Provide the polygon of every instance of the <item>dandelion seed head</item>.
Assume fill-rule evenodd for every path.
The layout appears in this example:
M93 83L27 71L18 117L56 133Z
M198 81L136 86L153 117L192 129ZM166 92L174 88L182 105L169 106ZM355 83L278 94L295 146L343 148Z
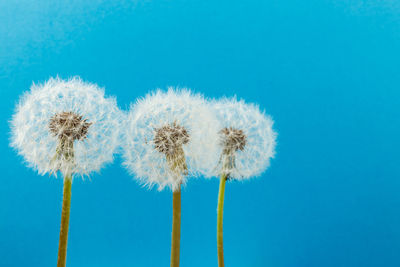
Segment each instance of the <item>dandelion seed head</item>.
M127 115L123 135L123 149L124 165L141 183L150 187L157 185L159 190L167 187L175 191L180 185L185 183L188 176L213 175L208 166L218 161L217 153L219 138L219 123L208 104L202 95L193 93L186 89L171 88L166 91L157 90L138 100L131 108Z
M273 129L273 119L260 110L258 106L253 104L249 104L235 98L221 98L223 99L213 101L212 104L215 112L223 128L220 131L219 153L220 157L217 167L214 170L214 176L218 176L222 174L226 174L231 178L239 180L247 179L259 175L269 167L271 158L273 158L275 153L276 139L277 134Z
M64 175L68 174L84 176L101 169L105 163L112 162L114 153L119 144L119 129L121 114L114 98L106 98L103 90L96 85L84 82L77 76L68 80L63 80L59 78L52 78L42 84L33 84L28 92L21 97L11 121L11 146L25 159L26 163L41 175L55 173L60 170Z

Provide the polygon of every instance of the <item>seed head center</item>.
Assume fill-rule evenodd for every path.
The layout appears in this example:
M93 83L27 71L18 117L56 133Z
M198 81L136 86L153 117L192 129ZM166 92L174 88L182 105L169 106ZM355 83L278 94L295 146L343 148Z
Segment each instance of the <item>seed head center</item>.
M189 143L189 135L187 130L175 122L155 129L155 136L153 141L156 150L160 152L165 154L167 163L171 171L177 175L177 178L188 174L188 169L186 163L184 152L182 145Z
M87 136L89 127L92 123L89 122L80 115L76 113L72 112L60 112L62 113L57 113L50 119L49 126L50 131L53 135L58 137L61 140L69 140L73 141L78 140L84 140Z
M222 135L221 142L222 147L223 146L224 150L224 154L231 154L239 150L242 151L245 147L247 141L247 137L244 132L243 130L230 127L226 127L221 130L220 133Z
M182 149L182 145L189 143L189 135L187 130L183 127L174 122L174 123L163 126L155 129L154 144L156 150L167 155L173 155Z

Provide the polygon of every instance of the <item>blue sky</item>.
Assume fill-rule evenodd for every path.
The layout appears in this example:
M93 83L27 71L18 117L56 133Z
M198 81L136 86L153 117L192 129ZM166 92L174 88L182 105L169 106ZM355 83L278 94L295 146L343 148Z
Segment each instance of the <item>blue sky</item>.
M227 184L224 225L226 266L248 267L279 266L285 267L342 266L399 266L400 234L400 166L399 162L400 44L400 2L387 0L379 1L298 0L234 1L31 1L1 1L0 6L0 148L1 155L0 218L0 266L54 266L56 261L62 196L62 180L39 175L24 166L22 160L9 146L9 122L19 97L34 82L42 82L55 75L65 78L76 75L105 87L107 94L116 96L121 109L153 89L174 86L189 87L210 97L236 96L257 104L274 118L278 137L277 154L270 167L262 176L246 182L232 182ZM73 185L67 266L168 266L171 224L171 193L142 188L120 167L121 159L117 156L114 163L85 181L76 180ZM181 266L217 266L216 247L216 211L218 180L200 179L191 179L182 194L182 221Z

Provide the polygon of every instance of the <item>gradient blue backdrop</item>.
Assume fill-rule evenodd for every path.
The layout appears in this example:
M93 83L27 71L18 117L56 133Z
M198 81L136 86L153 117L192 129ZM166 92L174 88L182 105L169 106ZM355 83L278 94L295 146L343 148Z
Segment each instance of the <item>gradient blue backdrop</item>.
M277 266L281 267L400 266L400 134L400 2L393 0L372 1L356 0L342 1L336 0L172 1L45 1L0 1L0 182L0 266L56 266L62 195L62 180L39 176L23 165L22 161L8 145L9 131L8 123L19 96L34 82L42 82L55 74L65 78L76 75L105 87L108 94L117 96L120 107L125 109L130 103L151 89L173 85L190 87L211 97L236 94L250 102L258 102L276 121L276 128L279 133L277 155L268 171L261 177L244 183L232 182L227 185L224 225L226 266L231 267L250 267ZM169 266L171 219L171 193L141 188L120 166L121 161L118 156L114 163L85 181L76 180L73 185L69 243L67 266ZM182 267L217 266L216 245L216 212L218 180L197 179L189 182L182 195L182 222L181 263Z

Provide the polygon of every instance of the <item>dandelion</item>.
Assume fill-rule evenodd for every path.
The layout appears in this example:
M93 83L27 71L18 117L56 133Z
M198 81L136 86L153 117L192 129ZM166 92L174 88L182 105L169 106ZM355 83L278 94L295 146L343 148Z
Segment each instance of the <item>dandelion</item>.
M71 193L72 179L77 176L83 177L100 170L105 163L112 162L114 152L119 143L119 111L114 98L104 98L104 91L94 84L85 83L80 78L76 77L69 80L62 80L58 78L52 78L43 84L33 84L30 90L24 94L17 106L11 122L11 146L25 159L26 163L40 174L53 174L57 176L58 171L64 176L63 202L57 267L66 266L66 257Z
M159 91L148 94L145 98L138 100L136 104L132 106L127 116L123 134L123 154L125 167L144 185L151 187L155 185L161 190L169 187L173 192L173 214L171 250L171 266L179 266L181 196L181 186L185 184L188 176L196 176L202 173L207 173L210 165L218 160L217 152L218 146L218 133L217 129L218 121L201 95L192 93L188 90L169 88L167 92Z
M242 180L257 176L267 169L270 163L270 159L275 155L276 134L272 128L273 122L271 118L259 110L258 106L251 104L247 104L242 100L224 98L224 99L213 102L214 109L223 127L219 131L219 152L220 158L217 166L214 170L214 176L220 176L220 182L217 211L217 238L218 262L220 267L224 267L223 248L223 208L224 202L225 184L227 180Z

